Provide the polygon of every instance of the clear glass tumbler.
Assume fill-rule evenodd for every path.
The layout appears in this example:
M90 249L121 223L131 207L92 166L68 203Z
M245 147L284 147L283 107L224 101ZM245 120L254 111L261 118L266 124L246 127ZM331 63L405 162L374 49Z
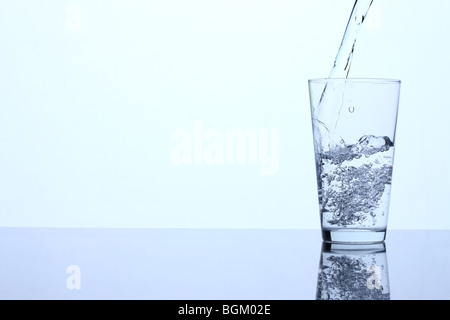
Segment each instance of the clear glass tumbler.
M401 82L397 80L383 79L318 79L309 81L309 86L316 166L321 221L323 240L329 242L356 243L368 243L383 242L386 236L395 148L395 138Z

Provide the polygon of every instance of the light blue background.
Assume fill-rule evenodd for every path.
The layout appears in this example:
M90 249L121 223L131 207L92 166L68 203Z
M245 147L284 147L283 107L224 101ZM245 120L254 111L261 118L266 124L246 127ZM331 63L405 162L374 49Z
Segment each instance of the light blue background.
M0 226L31 227L151 227L200 228L319 228L319 220L307 83L307 79L328 76L354 2L350 0L280 0L263 1L259 0L87 1L0 1ZM449 140L449 73L450 1L376 0L356 48L351 77L397 78L403 80L389 227L399 229L450 229ZM259 165L174 165L171 156L174 146L173 133L181 129L193 131L194 121L200 121L204 127L223 131L230 129L279 130L279 169L276 175L261 175Z

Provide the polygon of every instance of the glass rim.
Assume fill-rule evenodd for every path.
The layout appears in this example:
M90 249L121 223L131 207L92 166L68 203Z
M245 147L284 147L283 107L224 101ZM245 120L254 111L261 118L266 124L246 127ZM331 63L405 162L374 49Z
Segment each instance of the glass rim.
M341 82L363 83L367 83L388 84L401 84L401 80L396 79L382 78L319 78L315 79L311 79L307 82L312 83L318 83L337 82Z

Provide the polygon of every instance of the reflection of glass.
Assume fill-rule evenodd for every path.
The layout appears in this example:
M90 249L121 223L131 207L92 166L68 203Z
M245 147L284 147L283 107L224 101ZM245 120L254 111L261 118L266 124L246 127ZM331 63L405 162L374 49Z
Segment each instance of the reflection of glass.
M385 243L366 245L355 245L333 244L324 242L322 247L316 296L316 300L390 300L390 293L387 262Z

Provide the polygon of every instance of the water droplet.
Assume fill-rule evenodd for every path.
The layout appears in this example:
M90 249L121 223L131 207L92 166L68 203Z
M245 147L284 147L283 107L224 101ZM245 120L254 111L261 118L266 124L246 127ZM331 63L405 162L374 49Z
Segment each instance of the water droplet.
M355 107L351 106L350 106L348 110L349 110L350 113L354 113L355 111Z

